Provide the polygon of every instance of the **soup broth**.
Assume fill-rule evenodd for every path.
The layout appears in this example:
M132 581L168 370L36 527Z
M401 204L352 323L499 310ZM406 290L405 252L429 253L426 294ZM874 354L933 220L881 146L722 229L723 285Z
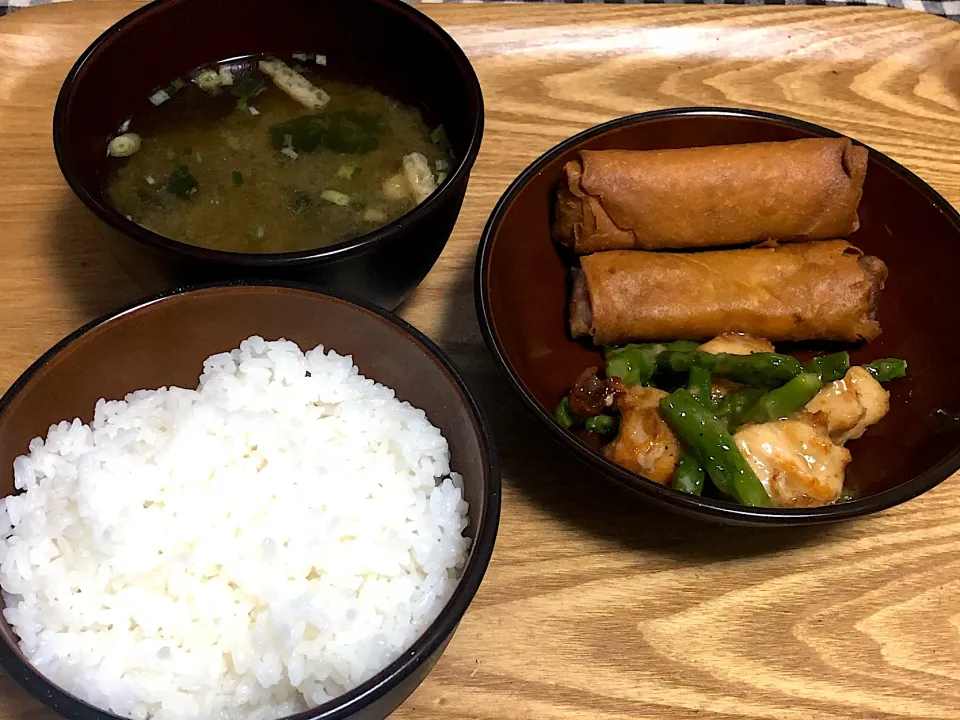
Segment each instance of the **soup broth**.
M110 166L105 188L108 200L132 221L161 235L192 245L233 252L294 252L336 243L370 232L410 211L443 181L450 166L450 156L442 128L430 130L420 112L370 88L323 79L323 68L310 57L311 68L256 57L202 70L151 97L151 109L127 123L109 146Z

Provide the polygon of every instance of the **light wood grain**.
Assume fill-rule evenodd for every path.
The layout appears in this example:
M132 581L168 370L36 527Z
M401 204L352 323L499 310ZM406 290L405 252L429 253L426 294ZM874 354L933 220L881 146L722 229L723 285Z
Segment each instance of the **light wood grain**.
M561 139L595 123L632 112L679 105L736 105L790 114L835 128L889 153L960 206L960 25L920 13L864 8L749 7L427 6L423 9L447 27L469 54L482 80L487 108L487 133L458 227L439 263L400 312L450 352L493 417L504 470L503 516L496 553L483 586L444 657L426 682L395 715L404 719L473 719L796 718L959 718L960 705L960 485L955 478L914 502L864 521L811 530L763 531L711 527L666 516L618 493L571 462L539 431L500 381L480 339L473 308L472 269L479 233L497 197L526 164ZM95 36L137 4L108 0L25 9L0 21L0 388L5 388L43 350L81 323L139 294L94 240L93 221L64 186L52 153L49 123L56 93L72 61ZM0 676L0 720L51 716L7 678Z

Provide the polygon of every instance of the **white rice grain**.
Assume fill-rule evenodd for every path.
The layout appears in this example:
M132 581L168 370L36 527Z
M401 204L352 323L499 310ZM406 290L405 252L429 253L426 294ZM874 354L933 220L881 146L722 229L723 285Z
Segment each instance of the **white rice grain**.
M459 478L451 471L447 442L422 411L396 399L393 391L360 375L350 359L319 347L304 354L294 343L252 337L230 352L207 358L197 391L173 387L133 392L121 401L100 400L89 426L77 420L57 424L13 463L18 494L0 502L0 583L6 604L4 616L17 633L25 656L55 684L97 706L130 718L266 720L306 709L348 691L401 655L435 617L452 592L468 555L467 512Z

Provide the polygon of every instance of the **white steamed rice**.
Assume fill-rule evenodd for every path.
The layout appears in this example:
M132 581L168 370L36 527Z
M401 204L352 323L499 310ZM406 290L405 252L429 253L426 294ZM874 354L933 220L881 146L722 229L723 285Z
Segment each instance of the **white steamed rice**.
M392 390L360 375L350 359L319 347L304 354L294 343L252 337L230 352L208 358L197 391L173 387L133 392L121 401L98 401L92 424L61 422L14 462L16 487L24 492L0 502L0 583L6 604L4 616L18 634L22 650L37 669L62 688L96 706L133 718L267 720L320 704L356 686L398 657L437 615L454 588L468 554L467 511L458 476L451 472L447 442L424 412L396 399Z

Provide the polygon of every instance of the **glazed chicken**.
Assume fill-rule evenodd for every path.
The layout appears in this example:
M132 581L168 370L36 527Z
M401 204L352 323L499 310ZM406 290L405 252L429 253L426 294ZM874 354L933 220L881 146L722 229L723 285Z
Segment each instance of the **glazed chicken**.
M722 353L745 355L760 352L774 352L775 348L768 340L743 333L724 333L699 346L699 350L715 354Z
M659 401L668 394L658 389L640 386L634 386L617 393L614 403L615 408L620 411L620 424L618 434L614 440L603 448L604 458L660 484L669 484L680 457L680 446L677 438L660 414Z
M879 421L889 410L889 392L863 367L853 365L842 379L828 384L806 406L806 412L813 414L822 414L825 418L829 435L835 444L842 445L848 441L861 437L868 427Z
M734 436L734 441L770 496L775 507L815 507L835 502L843 489L845 469L851 458L848 450L833 443L822 424L812 417L802 415L798 418L744 426Z
M812 507L834 502L842 492L846 466L852 457L843 445L849 440L859 438L869 426L879 421L889 409L889 394L869 372L859 365L850 368L843 379L828 384L807 405L804 412L792 419L742 427L734 436L734 440L770 495L776 507Z
M695 493L702 489L706 467L714 486L731 495L712 474L726 472L716 458L732 448L715 430L704 432L711 420L732 433L733 444L753 470L773 506L784 508L817 507L837 502L843 492L846 468L852 458L844 443L859 437L889 411L889 395L880 382L894 372L905 373L904 361L885 360L886 365L849 366L849 358L838 354L827 356L847 370L841 379L824 385L804 407L803 402L822 385L812 373L838 375L842 372L825 365L807 365L790 392L801 395L796 401L786 400L788 410L775 414L790 394L775 395L789 380L781 380L774 390L733 367L765 368L774 359L766 357L712 360L726 365L715 376L707 359L687 355L691 362L703 362L710 382L710 399L704 400L706 378L698 385L690 370L690 385L683 389L687 399L654 387L659 352L664 352L662 344L621 347L606 355L608 377L593 366L580 375L557 411L563 412L558 419L569 427L578 422L609 440L602 448L603 457L654 482ZM743 356L776 352L773 345L765 339L741 333L724 333L695 348L706 353ZM701 475L676 473L684 454L694 452ZM754 504L749 488L735 498L745 504ZM706 410L707 415L692 425L682 420ZM800 361L781 356L777 363L792 362L799 374ZM722 445L710 449L710 432ZM681 412L676 409L684 402L694 403ZM687 370L672 369L674 376ZM671 352L692 353L688 348ZM661 408L661 399L672 398ZM764 495L754 481L755 492ZM803 394L803 382L810 390ZM682 446L677 433L685 438Z

